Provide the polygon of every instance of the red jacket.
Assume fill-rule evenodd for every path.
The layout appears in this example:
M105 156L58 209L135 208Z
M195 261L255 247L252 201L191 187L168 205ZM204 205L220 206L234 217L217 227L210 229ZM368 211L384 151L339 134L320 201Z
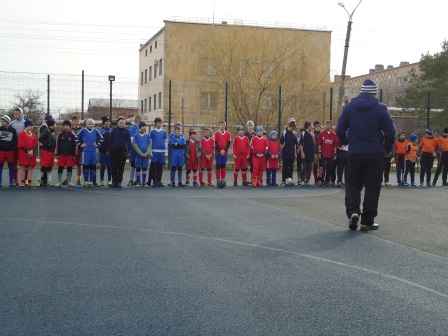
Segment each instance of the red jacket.
M261 154L266 155L268 151L268 141L266 138L262 137L254 136L251 140L250 146L251 150L254 155Z

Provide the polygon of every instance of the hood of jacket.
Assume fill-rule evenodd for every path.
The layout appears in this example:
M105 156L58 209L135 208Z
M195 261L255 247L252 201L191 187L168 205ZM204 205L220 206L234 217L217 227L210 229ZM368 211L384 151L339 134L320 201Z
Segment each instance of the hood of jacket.
M352 105L358 110L362 111L366 111L371 109L375 105L379 104L379 100L375 97L375 95L368 93L360 93L359 95L351 100Z

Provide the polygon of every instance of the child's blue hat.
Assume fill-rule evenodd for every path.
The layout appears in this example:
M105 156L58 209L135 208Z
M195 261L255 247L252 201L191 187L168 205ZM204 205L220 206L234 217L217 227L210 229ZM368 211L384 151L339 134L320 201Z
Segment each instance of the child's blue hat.
M261 131L264 131L263 126L258 126L257 125L256 130L257 133Z
M277 134L278 133L274 130L270 132L270 137L272 137L272 136Z
M418 138L419 137L415 134L411 134L409 137L409 140L412 142L416 141Z
M147 125L145 121L140 121L138 125L139 129L140 128L144 126L148 126Z

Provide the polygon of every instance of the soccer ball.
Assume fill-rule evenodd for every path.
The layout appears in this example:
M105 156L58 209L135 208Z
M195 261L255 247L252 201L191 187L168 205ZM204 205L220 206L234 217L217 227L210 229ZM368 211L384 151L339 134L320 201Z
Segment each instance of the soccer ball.
M288 186L293 186L294 184L293 179L291 178L287 178L285 181L285 185Z
M221 179L217 181L217 185L219 188L223 188L226 187L226 181L222 179Z

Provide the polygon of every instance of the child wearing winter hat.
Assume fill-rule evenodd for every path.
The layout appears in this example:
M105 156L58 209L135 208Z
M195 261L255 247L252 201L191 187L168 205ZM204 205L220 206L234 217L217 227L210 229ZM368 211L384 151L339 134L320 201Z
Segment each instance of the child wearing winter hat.
M191 171L193 171L193 186L198 186L198 174L199 162L201 154L199 148L199 142L196 138L196 132L194 129L190 129L189 134L189 139L186 146L185 150L186 170L186 181L185 185L189 187Z
M75 165L76 147L76 135L72 132L71 128L72 124L71 124L70 120L63 120L63 130L57 135L56 142L56 153L58 164L58 181L55 185L55 187L62 187L62 179L64 168L68 169L67 170L67 186L70 187L76 186L71 182L72 178L72 172Z
M253 155L253 168L254 166L252 177L252 187L259 186L263 186L262 181L263 171L266 170L266 157L268 150L268 143L267 139L263 135L264 130L262 126L257 126L256 130L257 134L256 136L252 138L250 145L251 150Z
M404 131L403 131L399 133L398 138L395 142L394 145L395 156L396 168L397 182L399 186L404 184L403 183L405 170L405 162L406 148L408 143L406 140L406 135Z
M426 177L427 186L431 188L431 171L433 167L434 161L435 156L436 158L436 152L438 147L438 143L437 139L433 135L433 131L430 129L426 129L425 134L420 143L421 158L420 162L421 166L420 179L420 186L422 187L424 183L425 173Z
M285 130L281 133L279 141L282 146L282 158L283 162L282 177L282 185L284 185L285 180L288 178L293 178L293 169L295 161L297 154L297 135L295 131L296 126L296 122L294 118L290 117L288 120L288 124Z
M14 180L14 172L15 154L15 150L17 146L17 134L15 129L10 125L11 121L10 117L6 115L1 117L1 124L0 131L1 135L0 140L0 188L2 185L2 174L4 163L6 162L8 166L9 172L9 187L15 187Z
M99 148L100 174L100 182L99 187L104 186L104 177L106 169L107 169L108 186L112 184L112 176L111 159L110 155L107 155L107 150L112 129L111 128L111 122L109 117L103 115L102 120L103 127L99 131L103 138L103 142Z
M268 142L267 163L267 177L266 182L268 186L279 186L276 182L276 175L279 168L279 160L282 154L282 149L281 145L277 139L277 132L274 130L270 132L270 137Z
M56 146L56 140L54 135L55 127L55 121L48 114L44 123L46 127L41 126L41 131L39 136L40 148L40 167L41 175L39 179L36 183L36 187L43 186L52 186L51 177L52 171L54 164L54 154Z
M18 159L19 167L21 175L21 182L20 187L34 187L32 180L32 171L36 164L36 151L38 148L38 141L36 136L32 132L34 124L31 120L25 119L24 125L25 127L23 131L18 135L18 146L19 150L18 155Z
M131 139L134 150L136 154L135 157L136 181L133 186L140 187L145 187L146 185L147 172L149 163L149 156L151 151L150 144L150 139L149 135L146 131L146 123L143 121L138 122L139 132L135 134Z
M411 186L414 187L416 186L415 181L415 168L417 160L418 146L418 136L415 134L411 134L409 137L409 141L406 146L406 160L405 165L406 167L403 179L403 186L409 186L407 179L408 173L410 174Z
M96 156L96 149L101 146L102 141L103 143L103 138L99 131L93 127L96 125L93 119L90 118L86 120L86 128L83 128L78 134L78 148L82 151L81 157L83 169L84 181L84 187L89 188L95 187L96 175L96 165L97 161Z

